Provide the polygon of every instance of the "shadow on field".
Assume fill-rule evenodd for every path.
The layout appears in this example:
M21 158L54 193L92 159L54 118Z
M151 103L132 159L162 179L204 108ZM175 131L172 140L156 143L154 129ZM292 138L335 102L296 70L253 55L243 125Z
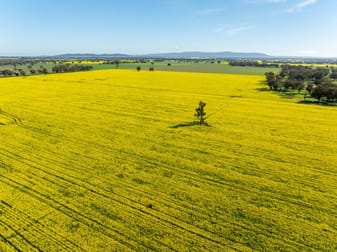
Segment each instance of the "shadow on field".
M285 98L289 99L298 97L299 94L297 93L293 93L283 90L279 90L278 92L277 90L277 93L281 98Z
M317 105L326 106L332 107L336 107L337 105L337 103L330 103L323 101L319 102L315 100L316 101L308 100L300 100L302 101L298 101L297 103L302 104Z
M259 88L254 89L261 92L265 92L270 91L270 89L266 87L263 87Z
M268 92L276 94L280 97L282 98L289 99L295 98L299 96L302 96L302 94L299 94L295 92L290 92L287 90L277 90L279 91L272 90L269 88L266 81L261 81L258 83L264 86L262 87L257 88L254 90L261 92Z
M184 127L197 126L203 126L212 127L209 124L205 123L202 125L200 125L200 122L198 121L194 121L192 122L188 122L182 123L172 126L169 127L172 128L177 128Z
M254 89L261 92L266 92L271 91L269 87L268 86L266 81L259 81L259 84L261 84L261 87Z

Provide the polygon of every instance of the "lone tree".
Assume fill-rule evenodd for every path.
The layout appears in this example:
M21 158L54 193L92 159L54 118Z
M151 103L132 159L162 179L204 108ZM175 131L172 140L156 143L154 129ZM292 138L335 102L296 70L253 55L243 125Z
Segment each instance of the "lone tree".
M205 103L201 101L200 100L199 105L196 109L196 111L195 115L198 119L200 121L200 125L204 125L205 123L205 117L206 113L204 112L204 108L206 105L206 103Z
M119 69L120 63L120 61L119 60L115 60L114 63L115 64L117 69Z

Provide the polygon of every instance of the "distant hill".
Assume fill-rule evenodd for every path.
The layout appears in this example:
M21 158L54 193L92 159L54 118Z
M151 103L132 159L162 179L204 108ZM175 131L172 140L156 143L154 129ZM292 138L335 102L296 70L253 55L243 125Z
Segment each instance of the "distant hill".
M192 52L164 53L152 54L142 55L142 56L146 57L150 57L171 58L265 58L272 57L266 54L253 52L231 52L227 51L221 52L208 52L190 51Z
M53 57L62 58L93 58L110 57L129 57L132 55L116 53L114 54L101 54L83 53L70 53L68 54L64 54L56 55Z
M161 53L150 54L134 55L122 54L118 53L112 54L96 54L86 53L64 54L56 55L53 57L62 58L100 58L104 57L109 58L130 57L139 58L137 57L152 58L248 58L267 58L272 57L266 54L253 52L231 52L227 51L223 52L206 52L193 51L189 52L183 52Z

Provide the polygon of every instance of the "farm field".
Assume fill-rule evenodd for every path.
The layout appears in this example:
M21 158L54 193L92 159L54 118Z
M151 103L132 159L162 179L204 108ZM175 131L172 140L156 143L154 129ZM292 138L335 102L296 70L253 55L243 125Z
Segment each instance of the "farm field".
M0 79L0 251L220 251L337 251L337 108L299 104L296 99L285 99L267 90L261 75L219 74L153 71L115 70L99 70L87 72L43 75ZM210 127L194 125L193 112L200 100L205 101Z
M280 70L280 68L270 67L249 67L231 66L228 64L221 64L213 63L215 64L200 62L202 63L187 63L176 61L178 62L171 62L171 66L166 65L171 61L157 62L153 65L155 71L162 71L185 72L212 73L238 74L251 75L263 75L267 72L273 72L278 73ZM150 63L122 63L117 67L120 69L128 69L133 70L140 66L144 70L148 70L151 65ZM116 69L116 65L111 65L109 64L105 65L95 65L93 66L95 70L110 69Z

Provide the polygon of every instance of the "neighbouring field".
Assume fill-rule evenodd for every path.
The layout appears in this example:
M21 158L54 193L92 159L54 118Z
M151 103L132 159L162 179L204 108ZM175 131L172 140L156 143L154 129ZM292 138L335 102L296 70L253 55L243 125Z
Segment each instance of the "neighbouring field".
M286 99L266 90L263 76L117 70L86 72L0 79L0 251L145 251L149 250L166 251L252 251L337 251L337 108L299 104L294 100ZM210 116L207 120L211 127L192 126L194 110L200 100L207 102L206 111Z
M192 63L188 63L176 61L166 61L162 62L156 62L153 66L156 71L163 71L186 72L213 73L237 74L252 75L263 75L267 72L273 72L278 73L280 70L280 68L270 67L250 67L232 66L224 63L220 64L216 63L212 64L208 62ZM149 63L121 63L118 67L120 69L136 69L138 65L144 70L148 70L152 65ZM93 66L95 70L108 69L116 69L117 65L105 64L95 65ZM167 66L168 62L171 63L171 66Z

